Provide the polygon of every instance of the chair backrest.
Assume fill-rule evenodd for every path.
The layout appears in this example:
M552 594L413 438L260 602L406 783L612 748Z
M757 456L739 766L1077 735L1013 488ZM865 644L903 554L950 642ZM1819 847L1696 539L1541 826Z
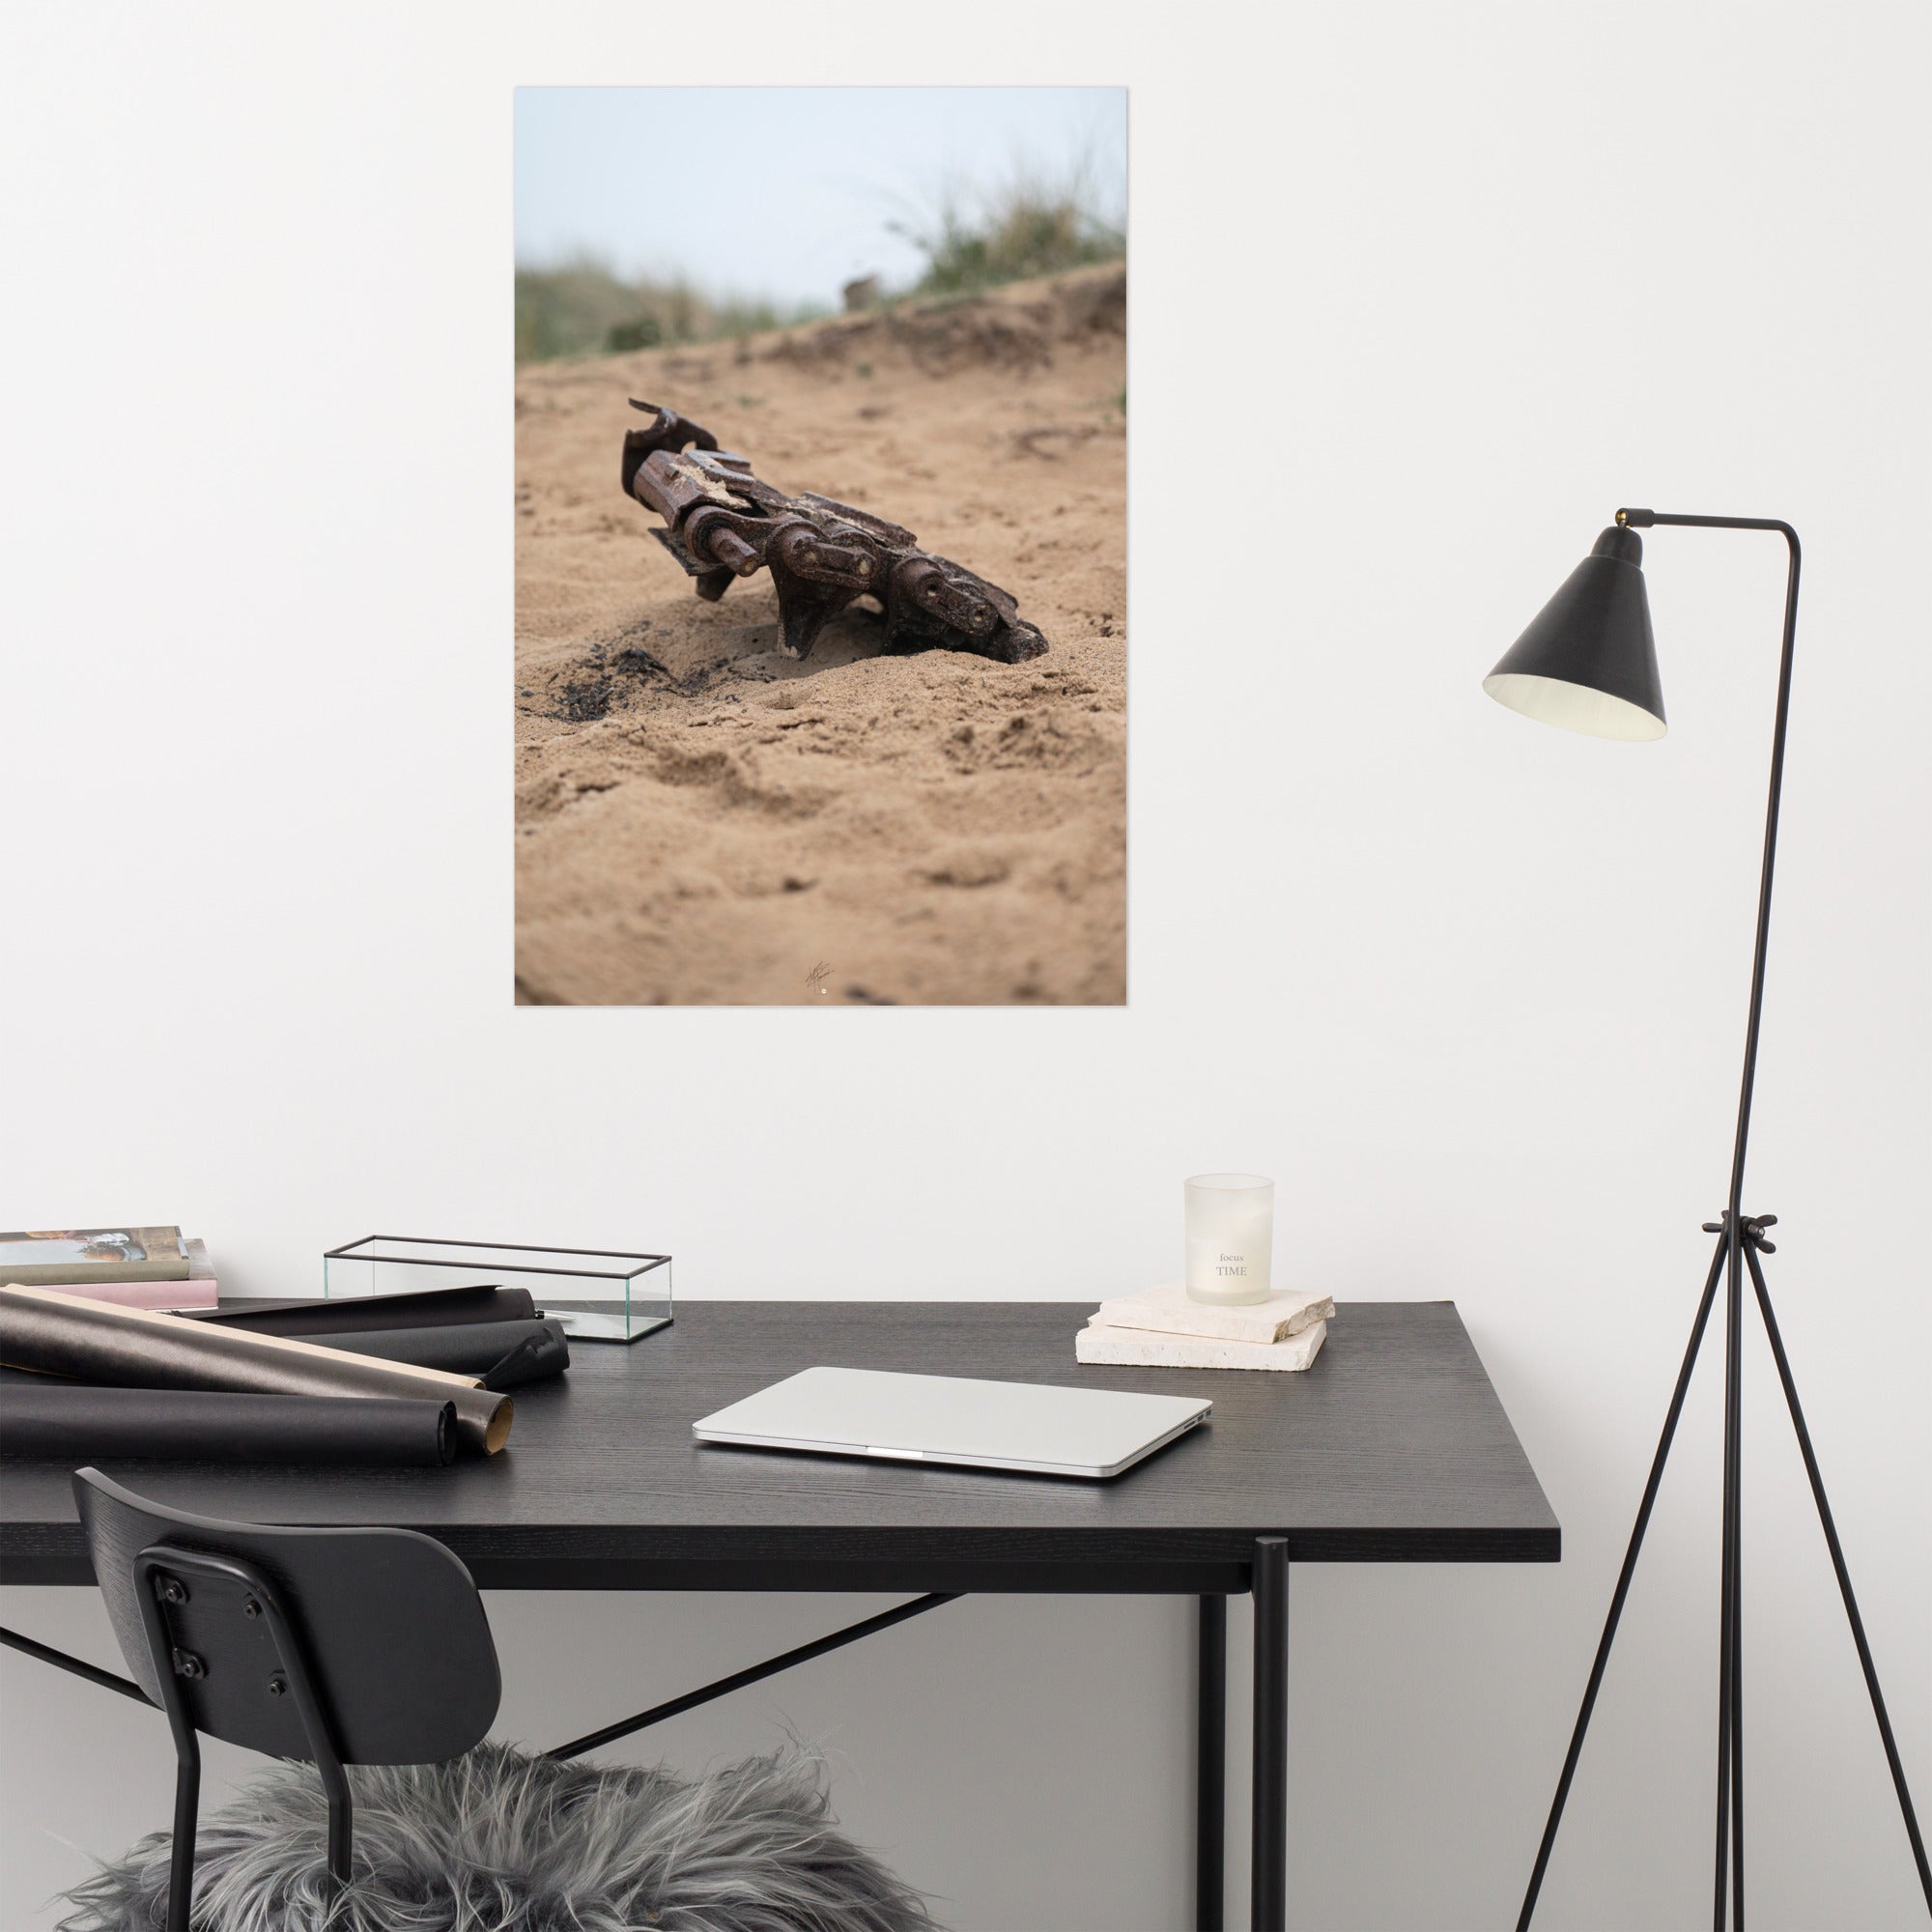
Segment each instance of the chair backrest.
M261 1752L315 1762L283 1651L293 1634L298 1678L306 1669L342 1762L373 1764L432 1764L462 1754L485 1736L499 1706L501 1678L484 1606L466 1567L427 1535L402 1529L273 1527L202 1518L139 1497L89 1467L74 1474L74 1491L97 1578L125 1659L134 1678L158 1705L166 1702L154 1651L171 1652L174 1683L195 1730Z

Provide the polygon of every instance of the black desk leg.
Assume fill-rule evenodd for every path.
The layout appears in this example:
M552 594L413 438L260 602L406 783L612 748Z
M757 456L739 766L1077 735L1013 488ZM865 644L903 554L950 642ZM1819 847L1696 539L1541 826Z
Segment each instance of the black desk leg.
M1196 1932L1224 1932L1224 1895L1227 1613L1225 1595L1200 1596L1197 1697L1197 1763Z
M1289 1564L1287 1540L1265 1536L1256 1540L1252 1577L1254 1619L1252 1898L1252 1932L1286 1932L1288 1645L1289 1630Z

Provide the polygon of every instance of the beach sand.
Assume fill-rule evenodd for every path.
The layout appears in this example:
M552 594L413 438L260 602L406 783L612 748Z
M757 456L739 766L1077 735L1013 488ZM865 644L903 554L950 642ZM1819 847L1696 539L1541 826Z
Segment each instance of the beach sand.
M902 306L729 344L533 365L517 374L516 709L517 1000L559 1004L1118 1004L1125 999L1125 270L1117 264L945 304ZM781 490L820 492L911 527L921 543L1004 586L1050 640L1047 655L1014 667L943 649L883 656L882 620L867 606L838 617L803 662L779 654L776 597L763 571L709 606L649 533L659 519L620 492L618 464L630 395L678 408Z

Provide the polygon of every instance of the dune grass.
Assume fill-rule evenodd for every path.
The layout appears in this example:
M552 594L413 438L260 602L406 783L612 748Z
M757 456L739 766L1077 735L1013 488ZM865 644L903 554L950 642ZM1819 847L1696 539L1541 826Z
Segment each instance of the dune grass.
M1100 211L1088 169L1078 167L1057 178L1020 167L993 193L973 195L957 188L941 191L926 215L888 224L924 256L925 270L908 293L914 296L956 296L1125 256L1125 234L1119 222Z
M716 341L810 320L826 311L808 304L784 306L773 302L710 296L683 279L624 281L603 263L587 258L554 269L518 268L515 277L515 350L517 362Z
M1125 230L1100 209L1087 169L1075 168L1054 177L1022 166L992 192L949 186L933 194L926 204L884 224L916 248L924 265L911 286L880 291L880 300L955 297L1125 256ZM830 312L822 306L726 297L706 292L683 278L624 280L603 262L588 257L554 268L519 267L515 276L515 351L518 363L711 342L812 321Z

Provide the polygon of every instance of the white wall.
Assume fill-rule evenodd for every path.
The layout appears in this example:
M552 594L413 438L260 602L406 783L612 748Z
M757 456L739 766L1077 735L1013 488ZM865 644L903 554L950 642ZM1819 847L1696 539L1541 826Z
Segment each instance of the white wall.
M1477 681L1621 502L1791 518L1808 549L1751 1206L1782 1215L1774 1285L1907 1761L1932 1809L1925 1198L1932 674L1926 650L1927 16L1919 7L980 7L964 15L853 2L832 16L666 7L11 10L0 35L7 440L0 466L5 1219L174 1218L206 1235L236 1289L310 1290L324 1245L384 1226L673 1249L690 1296L1100 1296L1169 1265L1183 1173L1233 1162L1283 1178L1285 1267L1346 1296L1455 1296L1566 1528L1561 1568L1298 1572L1293 1631L1293 1920L1301 1927L1495 1925L1514 1912L1694 1301L1728 1158L1782 569L1776 539L1660 530L1647 545L1673 735L1641 749L1539 731L1486 701ZM515 82L1121 79L1132 86L1134 493L1131 1007L1119 1012L517 1010L510 1002L509 91ZM965 1928L1176 1926L1188 1892L1187 1616L1175 1603L969 1602L681 1723L657 1744L687 1765L762 1746L783 1719L839 1752L838 1804ZM1747 1359L1747 1753L1754 1921L1766 1928L1918 1923L1905 1839L1764 1349ZM1545 1896L1549 1927L1678 1923L1707 1897L1716 1703L1716 1373L1697 1387ZM540 1741L830 1626L851 1602L495 1598L515 1731ZM5 1923L166 1812L167 1748L156 1722L5 1655ZM87 1596L12 1589L4 1621L108 1654ZM638 193L690 191L640 154Z

